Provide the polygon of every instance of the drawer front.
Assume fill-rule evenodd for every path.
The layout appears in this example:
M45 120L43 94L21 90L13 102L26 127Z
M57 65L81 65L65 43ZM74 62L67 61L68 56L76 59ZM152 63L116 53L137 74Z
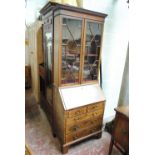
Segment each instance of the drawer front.
M114 137L115 139L123 148L128 149L129 143L129 124L128 120L123 117L117 115L116 118L116 122L114 130Z
M72 134L66 135L66 143L69 142L76 140L82 137L86 136L95 132L101 130L102 125L101 127L101 125L97 125L97 126L90 128L85 129L78 132L76 132Z
M87 112L95 111L96 110L103 109L104 107L103 102L98 103L94 104L88 106L87 108Z
M78 124L73 124L66 126L66 134L69 134L80 130L86 128L97 125L98 124L102 124L102 114L101 116L91 119L86 120L82 122L76 123Z
M95 111L94 111L87 114L87 117L90 118L98 117L99 115L103 115L103 109Z
M73 117L87 113L86 112L86 107L82 107L84 108L80 108L68 111L68 117Z
M103 115L103 110L104 109L100 110L94 112L88 113L81 115L76 116L71 118L67 118L66 121L66 125L70 124L74 124L79 122L84 121L88 119L93 118L98 116Z
M87 114L82 114L84 115L75 116L77 117L67 118L66 121L66 125L71 124L77 123L87 119Z

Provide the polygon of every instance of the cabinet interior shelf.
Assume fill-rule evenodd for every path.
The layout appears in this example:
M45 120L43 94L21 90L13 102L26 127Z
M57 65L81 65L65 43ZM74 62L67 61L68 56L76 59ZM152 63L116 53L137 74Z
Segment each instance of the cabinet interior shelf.
M99 56L96 54L87 54L86 52L85 56Z
M67 43L63 43L62 46L68 46L68 44ZM76 44L76 46L82 46L80 44Z
M62 56L66 56L73 57L77 56L81 53L72 54L66 53L67 54L63 54Z
M91 47L91 45L84 45L87 47ZM102 47L99 45L97 45L97 47Z

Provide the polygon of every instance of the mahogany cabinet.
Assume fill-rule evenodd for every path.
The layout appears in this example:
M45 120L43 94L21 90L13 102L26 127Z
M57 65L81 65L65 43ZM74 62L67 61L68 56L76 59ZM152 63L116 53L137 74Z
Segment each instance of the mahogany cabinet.
M111 155L113 146L114 144L124 155L128 155L129 153L129 107L127 106L121 106L115 109L116 113L114 124L113 132L112 133L111 141L109 149L109 155Z
M43 41L45 57L45 66L44 64L45 72L45 97L49 105L50 117L53 130L53 134L59 138L61 144L62 152L64 153L68 151L68 146L69 146L77 142L92 136L96 136L100 137L102 132L102 125L105 103L105 98L102 90L99 84L99 72L101 52L102 35L103 33L104 21L107 15L80 8L67 5L63 5L56 3L48 2L40 11L43 22Z

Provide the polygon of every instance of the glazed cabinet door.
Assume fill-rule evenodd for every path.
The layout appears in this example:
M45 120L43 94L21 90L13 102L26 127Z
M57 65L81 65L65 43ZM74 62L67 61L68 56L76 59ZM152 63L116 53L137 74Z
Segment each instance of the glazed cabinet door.
M97 81L98 79L99 71L100 57L100 53L101 41L102 35L103 23L101 23L93 21L86 20L85 23L85 33L84 52L83 72L82 75L82 82L88 82Z
M60 81L61 85L72 84L76 84L80 82L80 63L82 44L81 40L82 36L82 19L78 18L73 18L66 16L68 17L63 17L61 18L62 30L61 52L61 66Z
M52 24L46 24L48 25L44 25L43 29L44 35L43 34L44 38L44 43L45 59L45 74L46 74L45 78L46 84L45 89L46 87L45 94L46 92L46 97L49 103L51 103L52 99L52 73L53 75L52 66L52 45L53 47L52 42Z

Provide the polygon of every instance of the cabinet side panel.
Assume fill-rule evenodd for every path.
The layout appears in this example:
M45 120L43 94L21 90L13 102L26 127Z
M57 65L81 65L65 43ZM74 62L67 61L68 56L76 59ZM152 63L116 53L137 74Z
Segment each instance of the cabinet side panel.
M43 47L42 42L43 44L43 40L42 35L43 37L42 29L42 25L40 24L37 34L37 46L38 60L38 64L42 64L44 61Z
M60 45L59 46L60 36L60 17L58 16L54 18L54 65L53 63L54 67L54 85L58 86L59 76L59 51L60 53L59 49Z
M40 92L39 77L39 70L38 65L40 60L41 61L43 60L43 56L42 41L42 22L39 22L39 20L36 24L36 50L34 54L35 57L34 62L34 68L35 66L34 71L35 81L34 86L35 84L34 90L34 94L37 101L38 103L40 100ZM39 54L39 58L38 56Z
M55 100L54 105L54 128L55 132L61 143L62 144L64 144L64 124L65 124L64 120L64 116L65 114L64 109L61 98L59 92L58 88L56 87L54 87L54 102Z

